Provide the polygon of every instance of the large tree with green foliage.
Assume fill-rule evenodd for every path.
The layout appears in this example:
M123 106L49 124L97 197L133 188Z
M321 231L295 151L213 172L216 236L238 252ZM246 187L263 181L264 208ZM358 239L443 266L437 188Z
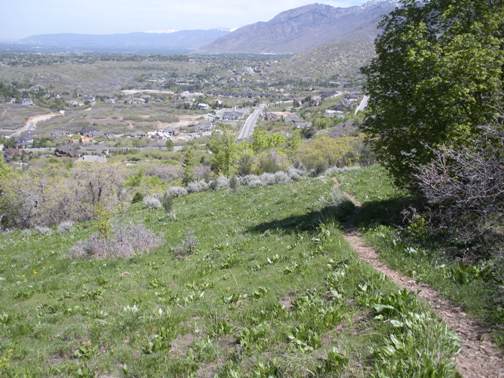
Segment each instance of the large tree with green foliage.
M193 146L189 145L185 148L182 159L182 164L183 174L182 181L184 185L187 185L194 180L194 157Z
M217 173L227 176L231 176L235 172L239 151L238 146L235 139L235 135L230 130L225 128L222 128L213 133L209 141L208 146L209 149L212 153L212 169Z
M367 90L371 97L368 114L363 126L380 160L392 173L399 184L410 185L416 167L431 162L434 150L442 146L453 148L470 144L479 133L478 126L493 121L502 106L504 73L504 6L502 0L436 0L426 1L402 0L400 6L380 23L383 31L376 41L377 57L363 70L367 77Z

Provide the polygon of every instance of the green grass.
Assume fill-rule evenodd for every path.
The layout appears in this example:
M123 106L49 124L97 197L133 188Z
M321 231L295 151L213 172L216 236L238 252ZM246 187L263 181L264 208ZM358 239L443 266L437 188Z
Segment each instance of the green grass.
M399 292L393 284L358 260L330 219L331 209L320 209L332 189L329 181L311 180L293 184L264 188L194 194L175 201L176 219L165 216L162 211L146 210L139 204L114 218L116 222L141 222L166 239L166 244L157 251L127 260L72 260L67 257L70 247L96 230L95 223L80 224L70 233L44 236L22 232L0 234L0 374L7 377L24 376L101 376L164 377L218 374L222 377L371 376L443 377L455 375L451 361L458 345L444 325L430 315L429 310L410 294ZM172 248L180 244L189 230L199 239L196 253L183 259L174 257Z
M401 230L399 226L402 220L401 211L413 203L406 193L396 188L384 168L376 166L338 175L343 190L350 193L364 204L356 218L357 225L361 228L368 242L378 250L381 259L387 263L390 267L433 287L447 298L460 305L468 312L494 329L493 334L496 343L504 349L504 303L502 299L502 284L492 271L492 261L482 262L475 265L463 264L453 259L447 251L449 246L442 242L434 240L430 235L424 233L422 229L418 230L411 229Z

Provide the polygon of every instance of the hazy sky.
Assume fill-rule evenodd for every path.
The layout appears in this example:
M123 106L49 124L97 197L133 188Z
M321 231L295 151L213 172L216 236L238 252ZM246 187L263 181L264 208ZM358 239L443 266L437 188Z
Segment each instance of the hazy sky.
M0 0L0 40L13 40L35 34L56 33L116 33L142 31L160 31L189 29L234 28L258 21L266 21L281 11L316 2L340 6L360 5L367 0L169 0Z

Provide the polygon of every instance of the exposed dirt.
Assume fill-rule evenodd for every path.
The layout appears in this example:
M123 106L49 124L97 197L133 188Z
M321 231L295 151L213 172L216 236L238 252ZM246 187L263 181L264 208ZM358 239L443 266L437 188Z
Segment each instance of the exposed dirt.
M55 117L57 117L61 115L58 113L49 113L51 114L40 115L29 117L23 127L17 130L10 135L12 137L17 137L26 132L30 131L34 131L39 123L48 121Z
M224 366L225 362L229 357L236 349L238 344L238 340L232 336L227 335L220 338L217 342L219 353L219 357L214 361L210 363L204 364L199 368L196 374L197 378L211 378L215 377L220 369Z
M195 335L188 333L190 334L180 335L172 341L171 346L170 353L177 357L182 357L186 354L190 347L196 339Z
M427 285L420 283L395 271L382 262L380 260L376 251L368 246L358 231L349 227L345 233L345 238L361 259L369 264L377 271L382 273L400 287L405 288L429 303L433 310L459 337L462 349L455 359L457 369L462 376L470 378L483 377L499 378L504 377L504 354L491 342L489 329L467 315L460 307L453 304ZM346 195L358 208L362 205L351 196L347 194Z
M292 308L294 304L295 299L296 299L294 295L292 294L288 294L280 299L279 303L286 311L290 311Z

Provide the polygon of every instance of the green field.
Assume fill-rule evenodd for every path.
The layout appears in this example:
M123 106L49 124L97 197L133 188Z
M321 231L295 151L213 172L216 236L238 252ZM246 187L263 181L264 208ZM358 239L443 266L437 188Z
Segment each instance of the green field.
M175 216L166 216L162 210L145 210L140 203L125 212L115 214L113 221L143 223L166 241L157 251L129 259L103 260L79 260L69 258L69 251L74 244L97 230L97 223L81 223L66 234L41 235L31 231L0 234L0 371L2 376L125 376L138 377L205 376L236 377L359 376L449 377L455 375L452 359L458 349L456 339L413 295L401 292L389 281L359 261L344 240L337 221L339 209L330 180L311 179L288 185L195 194L177 199L174 204ZM172 250L182 243L189 231L199 240L193 254L177 259Z

